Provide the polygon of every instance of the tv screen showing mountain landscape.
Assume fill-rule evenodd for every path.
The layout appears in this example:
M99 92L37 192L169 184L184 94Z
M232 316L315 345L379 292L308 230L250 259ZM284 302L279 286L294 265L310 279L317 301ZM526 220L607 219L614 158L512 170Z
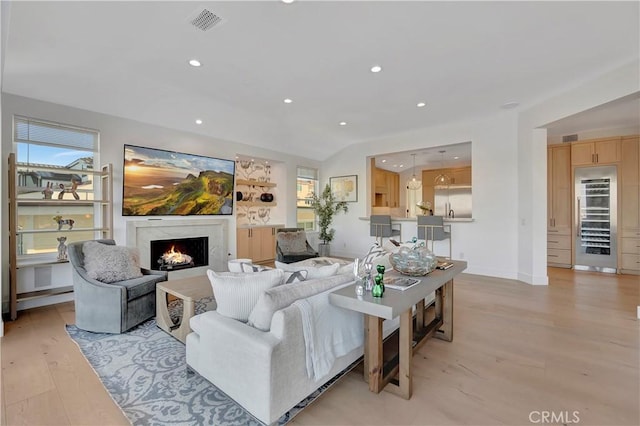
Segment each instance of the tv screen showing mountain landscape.
M123 216L173 215L231 215L233 211L233 196L235 165L234 161L129 145L124 145L123 187Z

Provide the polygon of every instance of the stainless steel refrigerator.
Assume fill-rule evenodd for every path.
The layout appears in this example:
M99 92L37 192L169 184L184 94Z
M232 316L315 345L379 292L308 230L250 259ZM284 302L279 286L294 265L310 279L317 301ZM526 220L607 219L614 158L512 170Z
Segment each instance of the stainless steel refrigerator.
M575 169L575 210L574 214L576 231L574 248L575 258L575 269L594 270L605 272L616 272L617 264L617 171L615 166L580 167Z

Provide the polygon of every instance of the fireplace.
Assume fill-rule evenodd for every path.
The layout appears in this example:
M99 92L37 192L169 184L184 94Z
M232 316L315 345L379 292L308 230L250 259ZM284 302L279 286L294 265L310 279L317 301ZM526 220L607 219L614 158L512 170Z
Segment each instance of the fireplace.
M154 240L150 241L150 267L155 270L172 271L208 265L208 237L185 238L160 240Z
M151 242L167 240L173 242L185 239L204 237L208 239L208 251L206 260L202 263L206 266L196 266L178 270L174 268L168 271L170 280L189 277L206 275L206 270L225 271L228 258L227 243L228 239L227 220L199 218L195 219L150 220L133 220L127 221L127 245L138 248L141 266L148 269L158 269L158 255L151 257ZM175 246L174 251L179 248Z

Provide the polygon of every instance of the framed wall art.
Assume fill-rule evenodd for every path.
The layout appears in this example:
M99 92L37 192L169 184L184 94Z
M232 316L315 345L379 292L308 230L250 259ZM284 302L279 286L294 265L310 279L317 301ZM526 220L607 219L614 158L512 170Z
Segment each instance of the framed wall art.
M330 177L330 184L331 190L334 195L338 201L353 202L357 202L358 187L357 182L357 175L348 175L344 176Z

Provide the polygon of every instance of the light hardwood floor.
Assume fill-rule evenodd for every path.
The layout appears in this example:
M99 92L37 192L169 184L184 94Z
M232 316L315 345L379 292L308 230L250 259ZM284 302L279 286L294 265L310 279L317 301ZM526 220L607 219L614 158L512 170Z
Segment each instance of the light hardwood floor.
M461 424L484 425L531 425L530 413L547 411L579 425L640 425L639 330L636 308L640 303L640 278L636 276L618 276L549 268L550 286L531 286L514 281L462 274L455 282L454 340L450 343L432 338L413 359L414 391L412 399L407 401L388 393L372 394L356 372L351 372L293 420L291 424L380 425L450 425ZM5 323L5 336L2 340L2 425L129 424L64 330L64 324L74 322L73 303L21 311L18 321ZM539 424L540 414L534 413L531 418Z

